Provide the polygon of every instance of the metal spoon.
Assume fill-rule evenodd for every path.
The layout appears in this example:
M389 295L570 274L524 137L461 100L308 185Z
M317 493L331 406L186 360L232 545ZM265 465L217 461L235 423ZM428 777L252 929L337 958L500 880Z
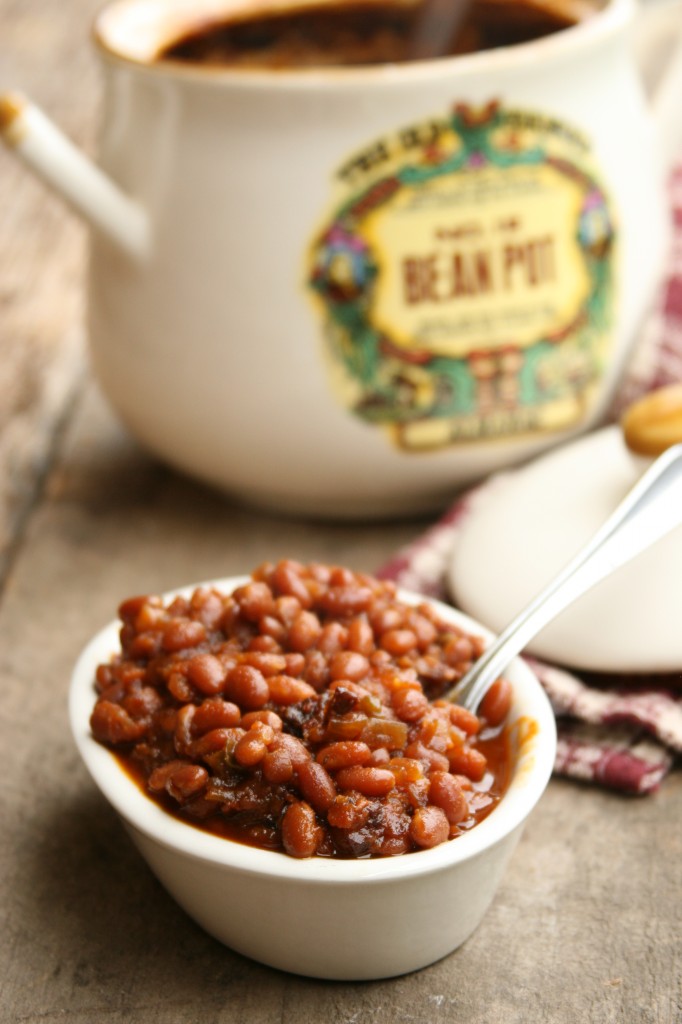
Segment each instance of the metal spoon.
M682 444L675 444L657 458L593 537L554 579L514 619L477 661L461 681L442 696L475 712L490 686L532 638L570 604L604 578L639 554L682 522Z

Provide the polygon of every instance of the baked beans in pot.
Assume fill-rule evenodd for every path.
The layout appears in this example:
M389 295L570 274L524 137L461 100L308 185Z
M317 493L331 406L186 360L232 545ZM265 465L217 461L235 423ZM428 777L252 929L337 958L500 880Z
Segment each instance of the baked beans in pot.
M130 598L119 606L121 651L96 671L98 698L90 720L94 737L112 749L130 775L171 814L228 839L300 857L389 857L435 846L468 831L493 810L506 789L512 769L505 721L511 704L511 687L500 679L489 692L476 716L440 698L481 653L483 642L442 618L432 602L410 603L401 598L394 584L343 567L284 560L259 566L248 581L226 594L211 586L165 601L156 595Z

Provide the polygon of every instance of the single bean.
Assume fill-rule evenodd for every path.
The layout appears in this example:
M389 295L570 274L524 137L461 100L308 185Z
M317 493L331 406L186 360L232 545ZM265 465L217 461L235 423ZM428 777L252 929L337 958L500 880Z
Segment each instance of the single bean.
M273 711L266 709L249 712L242 717L241 724L243 728L248 729L256 722L261 722L268 725L273 731L273 733L278 733L282 731L283 726L282 719Z
M192 744L190 751L193 757L201 757L224 750L233 750L246 732L240 727L234 728L220 728L214 729L199 738Z
M274 749L284 749L288 754L295 769L297 769L304 763L311 758L311 754L301 741L287 733L280 733L275 738L273 745Z
M295 597L299 602L302 608L310 607L311 602L309 593L301 574L303 567L299 564L288 560L279 562L275 567L272 579L274 588L281 594Z
M95 706L90 719L90 725L94 736L101 742L111 744L130 742L140 739L145 731L145 725L134 721L122 706L101 699Z
M290 629L293 623L301 612L302 605L298 598L292 595L282 595L276 598L275 607L275 618L282 623L286 630Z
M474 659L475 651L471 638L464 636L457 636L447 641L443 649L443 657L447 664L456 667L469 663Z
M240 663L245 664L257 669L266 677L282 673L286 670L286 658L283 654L264 651L249 651L244 654Z
M120 703L134 720L146 719L150 720L153 715L163 707L163 699L159 693L154 687L148 686L141 687L127 694Z
M225 681L226 670L217 657L209 653L204 653L193 656L187 664L187 676L192 685L203 694L212 695L221 692Z
M331 586L326 593L321 595L318 602L321 608L329 615L340 617L350 616L366 610L372 602L372 592L368 587L349 585L347 586Z
M310 611L304 610L299 613L290 626L288 638L289 645L293 651L304 653L314 646L318 640L322 630L321 624L317 615Z
M299 858L306 858L314 855L322 842L323 832L310 805L302 801L290 804L283 816L281 826L282 840L284 848L289 855Z
M349 650L368 657L373 651L375 647L373 629L365 617L357 617L352 620L348 626L348 638L347 642Z
M260 635L252 637L248 642L247 652L259 652L275 654L281 652L281 646L274 637L267 635Z
M315 696L316 692L310 685L302 680L286 675L276 675L266 680L269 688L269 699L276 704L289 705L304 700L309 697Z
M165 787L169 795L181 803L196 795L206 787L209 777L208 772L204 767L192 764L183 764L170 775Z
M338 680L342 679L359 682L368 675L370 668L368 659L360 653L345 650L337 652L332 655L329 665L331 680Z
M366 796L371 797L379 797L387 795L396 783L395 777L391 771L385 768L368 766L356 766L342 769L336 773L335 780L340 789L347 790L356 790Z
M270 750L264 755L262 763L262 772L266 780L272 784L287 784L293 779L294 773L294 768L290 754L285 748L278 748Z
M267 745L263 738L250 729L237 743L234 750L234 756L236 761L243 766L250 767L254 766L262 761L267 751Z
M372 752L366 743L358 741L339 741L328 745L320 749L317 754L317 761L331 772L348 767L367 764L372 756Z
M167 620L167 613L162 605L155 605L150 602L143 605L134 620L134 625L136 632L141 633L151 631L160 630Z
M161 631L153 631L139 634L126 646L124 647L126 654L135 660L148 660L156 656L161 652L163 639Z
M401 721L408 722L417 722L423 717L429 707L429 703L423 692L419 689L403 687L392 693L391 701L394 712Z
M167 688L170 694L178 701L184 704L190 703L194 698L196 692L185 675L182 672L174 671L169 674L167 682Z
M286 643L287 629L283 622L274 616L263 616L258 623L258 629L260 634L269 638L277 643L280 647Z
M210 630L215 629L219 624L223 614L224 608L222 596L217 591L203 587L194 591L190 600L190 609L192 616L202 622L205 627Z
M195 647L206 639L206 631L204 625L200 622L185 618L174 618L164 625L162 633L162 644L164 651L173 652Z
M452 773L465 775L474 782L478 782L482 780L487 770L487 760L484 754L475 748L464 746L449 753L449 768Z
M348 638L348 629L341 623L333 621L325 624L317 641L317 646L320 651L329 658L334 654L345 649Z
M142 610L149 605L155 602L157 608L162 608L162 602L160 598L151 597L147 595L141 595L129 598L120 603L118 610L118 617L125 623L134 623Z
M327 660L322 652L315 650L311 650L306 653L306 661L302 676L305 681L314 688L316 692L322 691L327 685L329 681L329 668Z
M228 728L240 725L241 713L236 704L217 698L207 698L197 708L191 724L192 733L196 736L216 728L224 727Z
M416 611L407 617L407 625L414 632L417 639L417 646L421 652L426 651L431 644L436 640L438 634L436 626L431 621L421 614Z
M423 848L431 848L441 844L449 838L449 823L446 815L442 808L432 805L425 807L420 807L415 810L410 827L410 836L415 844Z
M328 581L330 587L352 587L358 584L358 578L352 569L342 566L332 566Z
M290 652L285 655L285 667L282 673L291 676L300 676L304 669L306 664L305 658L303 654L296 652Z
M225 694L232 700L241 707L251 710L263 707L271 697L268 683L262 673L251 665L240 664L229 672L226 679Z
M274 741L276 733L274 729L267 723L262 721L255 721L250 725L249 734L260 737L266 745L268 747L272 745Z
M369 619L372 629L376 635L380 635L395 629L399 629L403 626L405 619L405 614L404 610L393 606L378 608L378 609L370 613Z
M236 589L233 596L239 606L240 613L246 620L256 623L265 616L274 614L274 599L270 587L264 582L254 581Z
M337 795L336 787L329 774L322 765L311 759L301 764L296 771L298 787L306 801L319 813L324 813Z
M417 645L417 637L413 630L407 629L391 629L381 634L379 641L380 647L385 650L394 657L400 657L415 649Z
M456 824L464 820L468 815L469 811L467 798L461 785L453 775L448 772L433 772L430 777L428 794L430 803L441 808L444 812L450 824Z
M480 729L480 722L478 717L473 713L461 706L456 704L449 704L449 718L453 725L469 736L476 735Z
M507 717L511 708L513 693L511 683L506 678L501 677L492 684L482 700L479 710L480 717L484 718L489 726L496 727L502 724Z

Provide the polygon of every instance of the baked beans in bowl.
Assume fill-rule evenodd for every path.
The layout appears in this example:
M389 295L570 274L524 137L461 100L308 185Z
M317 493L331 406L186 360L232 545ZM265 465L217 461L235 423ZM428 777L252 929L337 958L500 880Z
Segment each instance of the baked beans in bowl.
M525 664L516 661L473 716L440 698L477 657L489 637L479 625L450 608L340 566L304 565L289 560L261 566L251 576L213 581L165 595L129 598L119 606L119 617L92 640L76 663L71 688L71 722L78 747L95 782L122 818L138 848L165 887L199 924L230 947L272 966L309 976L360 980L402 974L433 962L460 946L483 917L527 817L546 786L552 768L556 740L553 714L538 682Z

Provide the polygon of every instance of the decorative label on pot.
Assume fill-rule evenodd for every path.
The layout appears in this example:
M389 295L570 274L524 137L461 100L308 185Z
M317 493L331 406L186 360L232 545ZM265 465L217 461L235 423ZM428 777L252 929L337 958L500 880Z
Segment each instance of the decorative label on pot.
M400 447L412 451L440 449L455 444L561 430L579 424L591 409L609 353L614 294L615 233L612 213L586 140L569 126L546 115L502 107L494 101L480 110L458 104L449 118L416 124L373 143L337 171L334 209L312 246L307 277L322 310L334 381L342 401L361 419L385 428Z

